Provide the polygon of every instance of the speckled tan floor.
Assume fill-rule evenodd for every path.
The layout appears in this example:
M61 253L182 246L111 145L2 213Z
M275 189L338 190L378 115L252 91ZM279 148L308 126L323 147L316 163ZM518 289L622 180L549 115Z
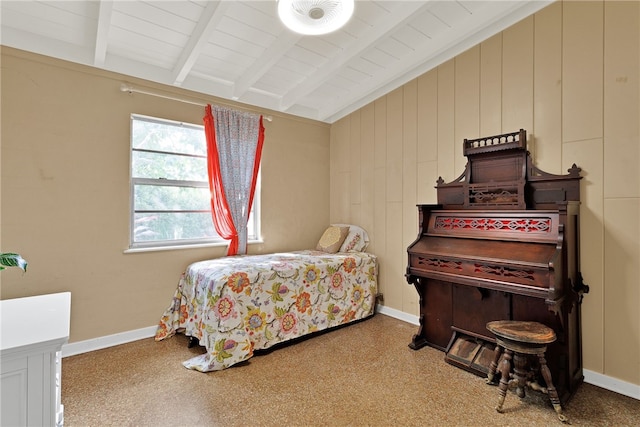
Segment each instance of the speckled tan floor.
M379 314L370 319L254 357L247 362L223 371L205 374L185 369L180 362L203 351L198 348L187 349L187 339L180 335L161 342L148 339L63 359L62 392L66 426L411 426L561 426L545 395L530 391L522 401L511 390L506 398L504 415L496 413L497 388L485 384L483 379L444 362L442 352L429 348L413 351L407 345L418 327ZM594 426L640 426L640 401L587 384L583 384L565 407L565 412L573 425Z

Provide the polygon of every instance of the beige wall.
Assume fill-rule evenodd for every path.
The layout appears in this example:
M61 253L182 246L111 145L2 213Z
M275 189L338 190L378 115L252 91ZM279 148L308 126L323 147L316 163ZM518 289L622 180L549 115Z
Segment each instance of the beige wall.
M328 221L360 223L372 235L371 251L379 256L384 305L416 316L419 311L416 291L405 282L406 247L417 235L416 203L435 203L435 182L439 175L449 182L463 172L462 139L526 128L536 165L549 172L564 174L573 162L582 167L582 272L591 289L583 302L584 368L640 385L640 291L637 268L640 263L640 177L639 108L640 2L558 2L330 126L273 112L274 122L267 123L262 168L262 211L264 244L250 246L251 253L313 247ZM224 248L216 248L124 254L128 241L129 189L129 115L135 113L200 124L202 107L137 94L129 95L119 92L121 82L207 102L217 102L197 94L2 47L1 118L0 244L3 251L19 251L31 262L26 276L13 269L1 272L1 299L70 290L72 294L71 343L154 325L169 302L182 269L192 261L224 255Z
M419 313L416 291L405 282L406 248L417 235L417 203L436 203L435 183L439 175L448 183L462 174L466 160L462 154L462 139L515 131L523 127L528 132L529 148L537 165L547 172L563 174L574 162L583 169L581 219L581 255L583 276L590 289L582 304L584 367L590 370L640 386L640 288L638 279L640 228L640 85L640 1L570 2L552 5L335 123L331 130L331 221L358 222L371 231L371 251L381 257L381 288L386 306L415 316Z
M192 261L225 255L226 248L221 247L127 254L129 226L129 186L130 114L135 113L186 122L201 124L204 110L199 106L138 94L128 95L119 90L121 82L127 81L140 88L163 91L174 96L215 103L216 99L119 75L2 47L1 150L1 235L2 251L18 251L30 262L26 275L15 269L2 271L1 299L65 291L72 292L71 343L155 325L170 302L181 272ZM315 246L329 219L329 125L269 111L257 111L274 117L273 122L267 122L261 169L262 177L261 207L264 244L248 246L251 253L310 248Z

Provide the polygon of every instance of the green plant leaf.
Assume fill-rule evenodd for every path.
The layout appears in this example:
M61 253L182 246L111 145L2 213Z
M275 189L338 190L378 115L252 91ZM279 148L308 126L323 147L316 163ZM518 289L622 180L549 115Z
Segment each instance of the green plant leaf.
M18 254L14 253L0 253L0 269L5 269L1 266L12 267L17 267L21 269L26 272L28 262Z

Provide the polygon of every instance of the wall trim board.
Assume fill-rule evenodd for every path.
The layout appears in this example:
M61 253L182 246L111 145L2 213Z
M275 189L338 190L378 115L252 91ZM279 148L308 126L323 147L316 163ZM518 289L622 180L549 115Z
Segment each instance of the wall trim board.
M62 348L62 358L102 349L119 345L143 339L154 337L158 326L151 326L149 327L124 332L92 339L65 344Z
M62 348L62 356L63 358L115 346L135 341L154 337L158 326L150 326L148 327L105 336L92 339L65 344ZM394 314L389 316L414 324L413 317L417 323L417 317L409 315L393 309L387 309L383 306L377 304L376 311L381 313L385 310L392 310Z
M635 399L640 400L640 385L633 384L622 380L585 369L583 369L584 379L585 382Z
M376 312L391 317L395 318L414 325L419 325L419 317L402 311L385 306L381 305L377 305Z
M155 336L157 325L88 340L65 344L62 348L62 357L68 357L97 350L128 343L137 340L151 338ZM592 371L584 369L585 382L626 396L640 400L640 386ZM419 317L395 309L380 305L376 305L376 313L383 314L414 325L419 325ZM408 344L410 337L407 337Z

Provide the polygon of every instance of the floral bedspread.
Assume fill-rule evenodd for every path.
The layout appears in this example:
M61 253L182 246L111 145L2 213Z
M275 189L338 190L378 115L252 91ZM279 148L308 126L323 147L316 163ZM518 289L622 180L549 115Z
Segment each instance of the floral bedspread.
M313 250L263 255L242 255L197 262L190 265L180 279L170 307L163 314L155 336L157 341L170 337L179 332L198 339L206 349L206 353L183 362L184 367L204 372L224 369L252 357L254 350L267 348L284 341L367 317L374 313L377 288L377 260L375 255L363 252L330 254Z

